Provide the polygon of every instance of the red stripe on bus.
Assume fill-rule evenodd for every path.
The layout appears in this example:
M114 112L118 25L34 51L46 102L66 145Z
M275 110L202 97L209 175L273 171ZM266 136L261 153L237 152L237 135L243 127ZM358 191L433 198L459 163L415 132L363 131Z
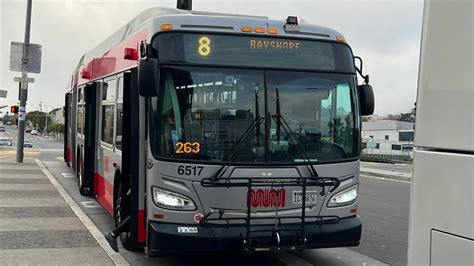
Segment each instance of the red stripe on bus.
M106 210L109 214L113 216L113 185L110 183L103 177L99 173L95 173L94 180L94 191L97 198L99 202ZM142 243L146 243L146 215L145 210L138 210L138 238L138 242Z
M124 59L125 48L130 48L135 49L138 51L141 41L146 41L148 36L148 30L143 30L130 37L101 54L94 55L89 52L86 56L88 62L86 62L78 69L79 73L85 72L90 73L90 77L79 75L77 81L73 82L73 84L81 84L86 83L93 79L121 71L122 70L137 66L138 62L138 58L135 60Z
M145 210L138 210L138 242L143 243L146 241L146 231L145 214Z
M113 185L109 182L103 177L99 174L95 172L94 181L94 188L95 194L99 202L106 210L109 214L113 216Z
M71 161L70 157L71 158L70 148L68 146L66 149L66 162L70 162Z

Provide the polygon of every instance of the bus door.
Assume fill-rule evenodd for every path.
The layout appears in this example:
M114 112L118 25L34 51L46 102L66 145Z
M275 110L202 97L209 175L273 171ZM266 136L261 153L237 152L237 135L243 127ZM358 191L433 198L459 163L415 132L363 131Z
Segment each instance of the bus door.
M121 185L122 199L129 189L131 189L129 200L124 202L125 205L121 208L122 212L121 217L125 217L130 216L131 220L130 225L130 230L127 241L127 249L134 250L142 248L145 242L145 214L144 197L139 195L144 195L143 182L144 177L143 175L144 141L145 135L142 121L144 121L142 109L144 108L143 103L140 99L138 92L137 69L132 69L131 72L124 73L123 78L123 110L122 153L122 184L127 184L127 186Z
M65 122L64 129L64 140L63 138L64 144L64 152L63 157L65 161L69 165L70 165L70 161L71 157L70 158L71 153L71 149L69 137L70 137L69 130L71 124L70 107L72 103L72 94L70 93L66 93L65 96L65 103L63 111L64 111L64 124Z
M84 174L82 182L80 189L82 194L89 195L93 194L94 175L95 171L96 159L97 119L97 111L98 113L97 104L98 100L97 99L100 83L94 82L94 83L85 85L85 109L84 132L83 160L84 164L83 168Z

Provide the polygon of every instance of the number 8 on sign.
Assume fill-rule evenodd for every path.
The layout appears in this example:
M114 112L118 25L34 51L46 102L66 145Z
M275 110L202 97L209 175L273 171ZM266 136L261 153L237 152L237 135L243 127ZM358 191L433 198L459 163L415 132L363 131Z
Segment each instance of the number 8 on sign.
M199 39L198 43L199 43L198 51L201 56L207 56L209 55L211 51L211 47L210 46L211 42L209 38L207 36L203 36Z

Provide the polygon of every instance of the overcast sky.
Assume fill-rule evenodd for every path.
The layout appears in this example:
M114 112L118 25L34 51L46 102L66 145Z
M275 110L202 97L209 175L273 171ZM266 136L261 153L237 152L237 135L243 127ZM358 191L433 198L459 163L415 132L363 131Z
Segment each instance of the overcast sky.
M274 19L282 19L290 15L301 17L308 22L333 28L344 34L355 54L361 56L364 61L364 72L369 74L376 96L376 113L381 114L407 112L411 110L416 97L416 93L423 4L422 0L328 0L324 1L310 0L305 1L287 0L251 0L225 1L193 0L193 9L198 10L257 15L264 15ZM177 1L127 1L109 0L95 1L65 0L59 1L33 0L31 36L31 42L41 44L43 48L42 73L29 75L35 78L35 83L29 86L27 111L37 109L40 101L50 108L63 106L65 88L67 80L82 54L92 48L143 10L156 6L175 7ZM0 105L16 103L18 95L18 86L12 79L22 73L9 71L10 41L24 41L26 0L0 0L0 89L9 91L7 99L0 99Z

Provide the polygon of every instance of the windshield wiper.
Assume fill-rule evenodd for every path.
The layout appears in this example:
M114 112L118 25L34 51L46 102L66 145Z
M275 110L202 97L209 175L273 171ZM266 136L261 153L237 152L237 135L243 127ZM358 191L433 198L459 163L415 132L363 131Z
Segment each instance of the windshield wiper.
M339 180L336 178L328 178L320 177L317 172L312 163L301 142L294 132L291 129L284 118L281 116L273 115L272 117L274 121L278 124L280 124L287 135L292 137L296 143L296 145L304 156L304 160L303 160L306 164L311 175L311 178L316 178L320 179L322 183L321 187L322 187L321 195L323 196L326 194L325 190L325 186L332 186L334 187L328 191L331 193L339 186ZM326 181L329 179L331 181Z
M255 90L255 111L256 115L255 120L256 120L260 119L259 110L259 105L258 92L258 88L256 85ZM256 127L256 131L257 147L261 146L260 145L260 125L257 125Z
M280 124L287 135L294 139L296 146L300 151L304 157L306 159L302 160L307 163L308 168L313 178L314 177L319 177L319 176L313 165L312 166L311 161L303 146L301 142L294 132L289 126L284 118L280 115L273 115L272 117L275 122L277 125L277 130L278 132L278 127Z
M229 152L228 157L225 163L221 166L212 179L215 181L220 178L225 171L222 171L225 169L236 159L237 151L239 151L242 146L246 143L248 139L251 135L254 129L256 132L257 146L259 146L260 140L259 141L260 131L260 125L264 117L260 117L259 110L258 87L257 85L255 88L255 118L249 126L244 132L235 144L231 151Z
M280 100L279 92L279 88L277 86L276 88L276 113L278 117L281 117ZM277 143L280 144L280 140L281 128L280 123L277 122L276 124L277 128L276 129Z
M222 170L226 169L236 158L237 152L241 149L251 135L254 130L254 129L258 128L263 120L264 120L263 117L259 117L257 114L257 117L253 120L251 124L245 131L235 144L231 151L229 152L228 157L224 164L221 166L212 179L215 181L220 178L225 171Z

